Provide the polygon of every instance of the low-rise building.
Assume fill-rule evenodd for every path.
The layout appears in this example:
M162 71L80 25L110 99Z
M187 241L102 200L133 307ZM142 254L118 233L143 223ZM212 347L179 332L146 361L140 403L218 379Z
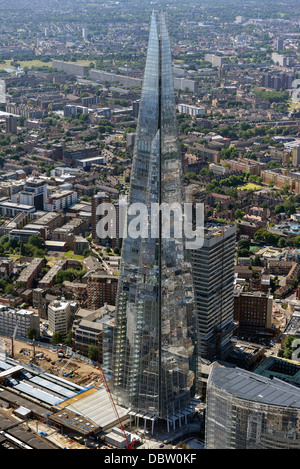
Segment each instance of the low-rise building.
M238 290L234 292L234 319L238 324L238 334L241 336L245 336L249 337L266 332L271 329L272 323L272 313L273 297L268 294L259 291L251 292L242 292Z
M60 259L55 263L39 282L38 285L39 288L44 289L51 288L55 283L56 274L62 270L66 270L68 261L65 259Z
M14 264L13 259L9 258L0 258L0 277L9 277L12 275L13 271Z
M54 229L52 233L52 240L61 241L67 242L70 235L72 235L76 236L82 234L87 228L89 224L89 220L88 216L87 218L74 217L66 223L60 227Z
M45 210L50 212L54 211L63 210L73 205L77 202L77 192L70 190L60 190L62 191L57 191L52 194L51 195L48 199L46 204L45 205Z
M25 288L32 288L36 279L37 279L40 272L43 267L45 262L43 258L34 258L28 266L23 269L18 279L18 282L22 282L24 284Z
M16 203L12 202L6 198L3 198L0 202L0 214L3 215L10 217L13 217L17 215L22 212L28 214L34 213L36 209L35 208L34 206Z
M79 309L76 314L76 317L73 323L72 332L72 346L74 350L78 350L83 355L88 356L88 353L90 345L94 345L98 350L98 360L103 364L103 332L105 328L113 323L113 318L115 310L115 306L110 305L106 305L94 311L82 309Z
M74 251L74 255L75 254L81 255L82 254L89 249L89 244L87 240L82 236L75 235L73 234L69 234L66 241L70 249Z
M187 104L178 104L178 106L177 107L179 112L182 113L188 114L192 116L196 116L205 114L205 108Z

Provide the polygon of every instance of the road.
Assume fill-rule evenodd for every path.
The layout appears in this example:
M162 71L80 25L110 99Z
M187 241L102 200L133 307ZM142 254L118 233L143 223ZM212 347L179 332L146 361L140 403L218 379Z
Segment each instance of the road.
M163 432L155 432L155 438L149 434L142 432L138 432L139 436L140 436L143 443L137 448L142 449L171 449L175 446L181 441L182 443L186 440L192 437L196 437L198 439L200 428L200 421L183 425L171 433ZM162 443L165 441L171 441L167 444ZM162 448L159 446L163 444Z

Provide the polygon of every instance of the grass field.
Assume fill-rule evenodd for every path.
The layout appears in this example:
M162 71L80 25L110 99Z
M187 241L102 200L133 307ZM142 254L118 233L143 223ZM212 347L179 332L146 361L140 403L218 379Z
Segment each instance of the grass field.
M33 60L29 61L17 61L20 65L22 69L25 65L26 66L29 68L33 67L34 66L51 65L51 62L47 63L43 62L39 60ZM0 63L0 70L9 69L17 70L16 69L16 68L11 65L11 60L5 60L5 63Z
M80 65L84 65L88 66L91 62L95 63L96 62L92 60L88 60L80 59L75 62L73 62Z
M247 183L247 184L240 186L237 187L238 190L255 190L253 191L259 190L263 188L264 187L258 184L251 183Z
M81 261L84 259L84 256L80 255L74 254L74 252L70 250L70 251L65 252L63 257L66 259L71 259Z
M249 250L250 250L251 253L254 253L260 250L262 248L259 246L250 246Z
M296 103L296 102L289 101L289 110L292 110L290 111L297 109L299 109L300 107L300 103Z
M31 68L34 66L47 66L51 67L52 63L51 61L49 62L44 62L40 60L36 59L36 60L25 61L19 60L17 61L20 65L21 68L26 67ZM16 68L11 65L11 60L5 60L5 63L0 63L0 71L6 69L18 70ZM81 65L89 65L91 61L89 60L77 60L79 61L73 63L75 63Z

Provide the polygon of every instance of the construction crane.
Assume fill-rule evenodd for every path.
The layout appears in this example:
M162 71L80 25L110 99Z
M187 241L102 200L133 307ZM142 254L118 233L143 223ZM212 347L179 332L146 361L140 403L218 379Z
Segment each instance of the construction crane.
M18 327L18 323L17 323L14 330L13 335L11 337L11 354L10 352L11 358L14 358L14 342L16 335Z
M136 445L136 442L134 438L130 443L128 439L127 434L124 429L115 404L104 373L99 363L97 361L99 369L101 372L105 386L111 402L114 412L119 424L121 430L124 436L126 443L126 449L135 449Z

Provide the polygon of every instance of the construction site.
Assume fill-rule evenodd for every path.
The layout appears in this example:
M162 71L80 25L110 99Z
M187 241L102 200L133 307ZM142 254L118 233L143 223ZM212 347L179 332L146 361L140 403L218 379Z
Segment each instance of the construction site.
M23 428L23 436L28 433L35 433L37 438L47 442L55 448L83 449L88 448L127 448L132 445L132 441L137 442L137 437L132 438L130 433L124 431L124 427L129 423L128 411L115 405L100 365L96 367L85 362L75 353L68 353L62 349L57 350L15 340L2 337L0 343L0 444L1 447L1 430L7 440L3 441L7 445L16 444L16 436L9 434L12 429ZM22 447L24 441L18 440L17 447Z
M20 448L25 444L29 447L35 448L44 447L57 449L61 448L76 449L105 449L110 448L121 449L146 448L159 449L164 442L176 437L187 422L187 416L182 414L177 431L173 422L173 433L166 432L165 426L150 414L136 413L115 404L109 385L101 368L100 364L94 365L88 363L75 353L61 348L45 347L35 343L22 342L13 338L0 337L0 447ZM156 431L154 436L154 422Z
M66 377L78 384L88 386L102 384L102 378L101 376L94 366L84 361L75 353L68 353L62 349L53 349L39 345L33 345L14 339L10 339L3 337L1 339L4 344L2 347L5 350L6 354L18 361L25 364L34 364L44 371L59 376Z

